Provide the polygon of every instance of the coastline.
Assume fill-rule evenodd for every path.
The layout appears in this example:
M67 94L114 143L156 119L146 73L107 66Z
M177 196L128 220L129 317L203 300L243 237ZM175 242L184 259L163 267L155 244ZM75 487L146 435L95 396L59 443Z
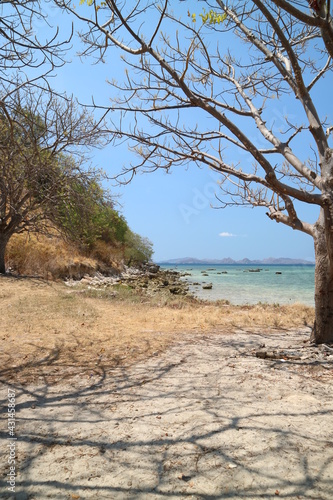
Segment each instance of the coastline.
M162 265L161 269L172 269L180 272L189 286L189 291L199 298L212 301L221 300L226 300L235 305L240 305L262 303L278 304L282 305L300 303L312 307L314 306L314 265L278 265L222 264L218 265L208 264L180 264L176 265ZM208 282L212 285L211 289L203 290L202 285Z
M189 291L189 286L182 278L182 273L175 270L167 269L161 269L159 265L149 263L136 268L127 267L121 272L111 276L107 276L97 272L91 275L86 275L82 278L78 280L69 279L64 282L67 287L74 288L80 288L85 287L91 291L102 291L107 289L117 295L121 287L126 288L134 294L150 297L155 295L162 296L166 298L174 296L187 296Z
M282 306L263 304L236 306L223 301L210 302L206 300L200 300L186 293L172 293L169 285L159 287L154 277L144 277L148 282L147 287L134 288L128 281L106 286L104 278L87 278L73 286L60 282L51 282L43 279L6 276L0 276L1 297L0 302L3 310L2 329L3 349L0 353L0 360L8 380L25 382L38 381L40 377L48 383L57 383L83 369L88 374L95 371L102 360L108 370L116 366L132 364L164 351L170 345L184 335L204 335L209 332L220 334L241 330L270 332L280 328L285 329L310 327L314 319L314 309L300 304Z

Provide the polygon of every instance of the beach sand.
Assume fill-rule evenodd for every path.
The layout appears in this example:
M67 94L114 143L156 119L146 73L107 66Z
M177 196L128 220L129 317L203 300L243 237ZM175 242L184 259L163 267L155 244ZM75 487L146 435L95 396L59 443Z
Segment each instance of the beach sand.
M7 279L1 288L2 302L17 309L21 300L22 322L16 312L16 326L9 316L3 321L1 363L2 441L0 455L0 498L13 498L6 482L9 470L8 457L7 400L8 388L15 392L16 417L15 438L15 499L167 499L190 498L197 499L244 498L333 499L333 433L332 424L333 402L332 393L333 357L330 350L309 346L309 327L288 328L222 327L204 321L191 331L187 329L186 310L174 311L177 324L173 326L162 314L159 324L144 305L108 304L114 314L123 312L123 318L111 328L100 316L99 303L84 298L65 311L66 300L61 290L61 309L57 300L60 285L25 281L12 283ZM122 354L117 362L111 357L110 332L131 327L135 346L147 345L145 352L127 350L127 360L115 336L114 343ZM39 330L32 320L36 315L35 303L44 316L49 312ZM257 357L259 353L273 353L280 353L277 359ZM53 308L46 304L46 294L53 296ZM63 323L53 326L58 314L64 316ZM136 330L131 322L137 316ZM97 337L96 344L91 334L92 330ZM15 285L15 298L10 292ZM42 335L46 327L50 334ZM25 341L21 332L27 332Z

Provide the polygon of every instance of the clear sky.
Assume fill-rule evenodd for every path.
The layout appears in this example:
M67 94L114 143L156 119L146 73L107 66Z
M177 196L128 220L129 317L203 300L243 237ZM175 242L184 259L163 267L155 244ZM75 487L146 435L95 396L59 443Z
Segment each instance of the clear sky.
M265 209L237 207L218 209L219 204L215 197L219 190L217 183L219 176L204 168L200 169L194 166L187 170L178 166L169 175L162 171L150 174L136 175L130 184L120 187L109 182L108 186L115 195L120 195L121 211L127 220L132 230L150 239L154 246L154 260L159 261L179 257L214 258L221 259L227 257L237 259L247 258L286 257L314 260L313 242L311 237L270 220L265 214ZM122 78L124 70L119 59L119 53L110 52L105 64L92 65L91 60L82 61L74 54L78 46L75 40L70 63L58 71L53 83L58 89L78 97L82 101L88 102L93 94L96 101L106 105L112 90L106 83L106 79ZM125 144L118 147L107 147L92 153L93 163L98 167L102 167L111 176L118 172L133 159ZM68 16L60 15L50 9L49 18L54 25L59 24L63 33L68 32ZM317 208L304 207L304 219L313 222L318 215ZM327 90L332 88L332 76L326 78L324 85ZM275 120L282 110L277 103ZM332 108L329 112L332 119Z

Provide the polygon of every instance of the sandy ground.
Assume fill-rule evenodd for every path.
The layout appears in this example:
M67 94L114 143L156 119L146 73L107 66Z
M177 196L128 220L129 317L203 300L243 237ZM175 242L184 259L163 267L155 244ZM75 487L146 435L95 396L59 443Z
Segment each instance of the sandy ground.
M138 499L142 500L187 498L194 499L266 499L278 497L292 499L333 499L333 387L333 355L308 346L309 329L299 331L278 331L274 333L249 333L240 330L232 334L209 334L201 337L188 335L162 353L128 367L119 367L105 372L102 366L89 374L78 375L57 385L15 383L16 412L15 445L17 477L15 499ZM2 437L0 461L1 498L11 498L7 483L9 444L6 411L8 385L1 384L1 417ZM285 359L263 359L256 357L257 350L285 349L291 355Z

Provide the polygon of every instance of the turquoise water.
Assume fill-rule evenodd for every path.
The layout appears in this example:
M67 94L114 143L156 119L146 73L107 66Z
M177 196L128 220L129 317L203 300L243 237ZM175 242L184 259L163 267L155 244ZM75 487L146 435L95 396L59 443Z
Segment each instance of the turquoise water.
M234 304L255 304L259 302L284 304L302 303L314 307L314 266L303 266L239 265L189 265L176 266L166 265L161 265L161 269L171 269L183 273L191 274L182 278L189 283L191 292L198 297L209 300L225 299ZM201 289L204 282L213 284L212 290ZM255 269L260 269L260 272L250 272ZM199 283L199 285L193 285L193 281ZM203 272L209 275L203 277Z

